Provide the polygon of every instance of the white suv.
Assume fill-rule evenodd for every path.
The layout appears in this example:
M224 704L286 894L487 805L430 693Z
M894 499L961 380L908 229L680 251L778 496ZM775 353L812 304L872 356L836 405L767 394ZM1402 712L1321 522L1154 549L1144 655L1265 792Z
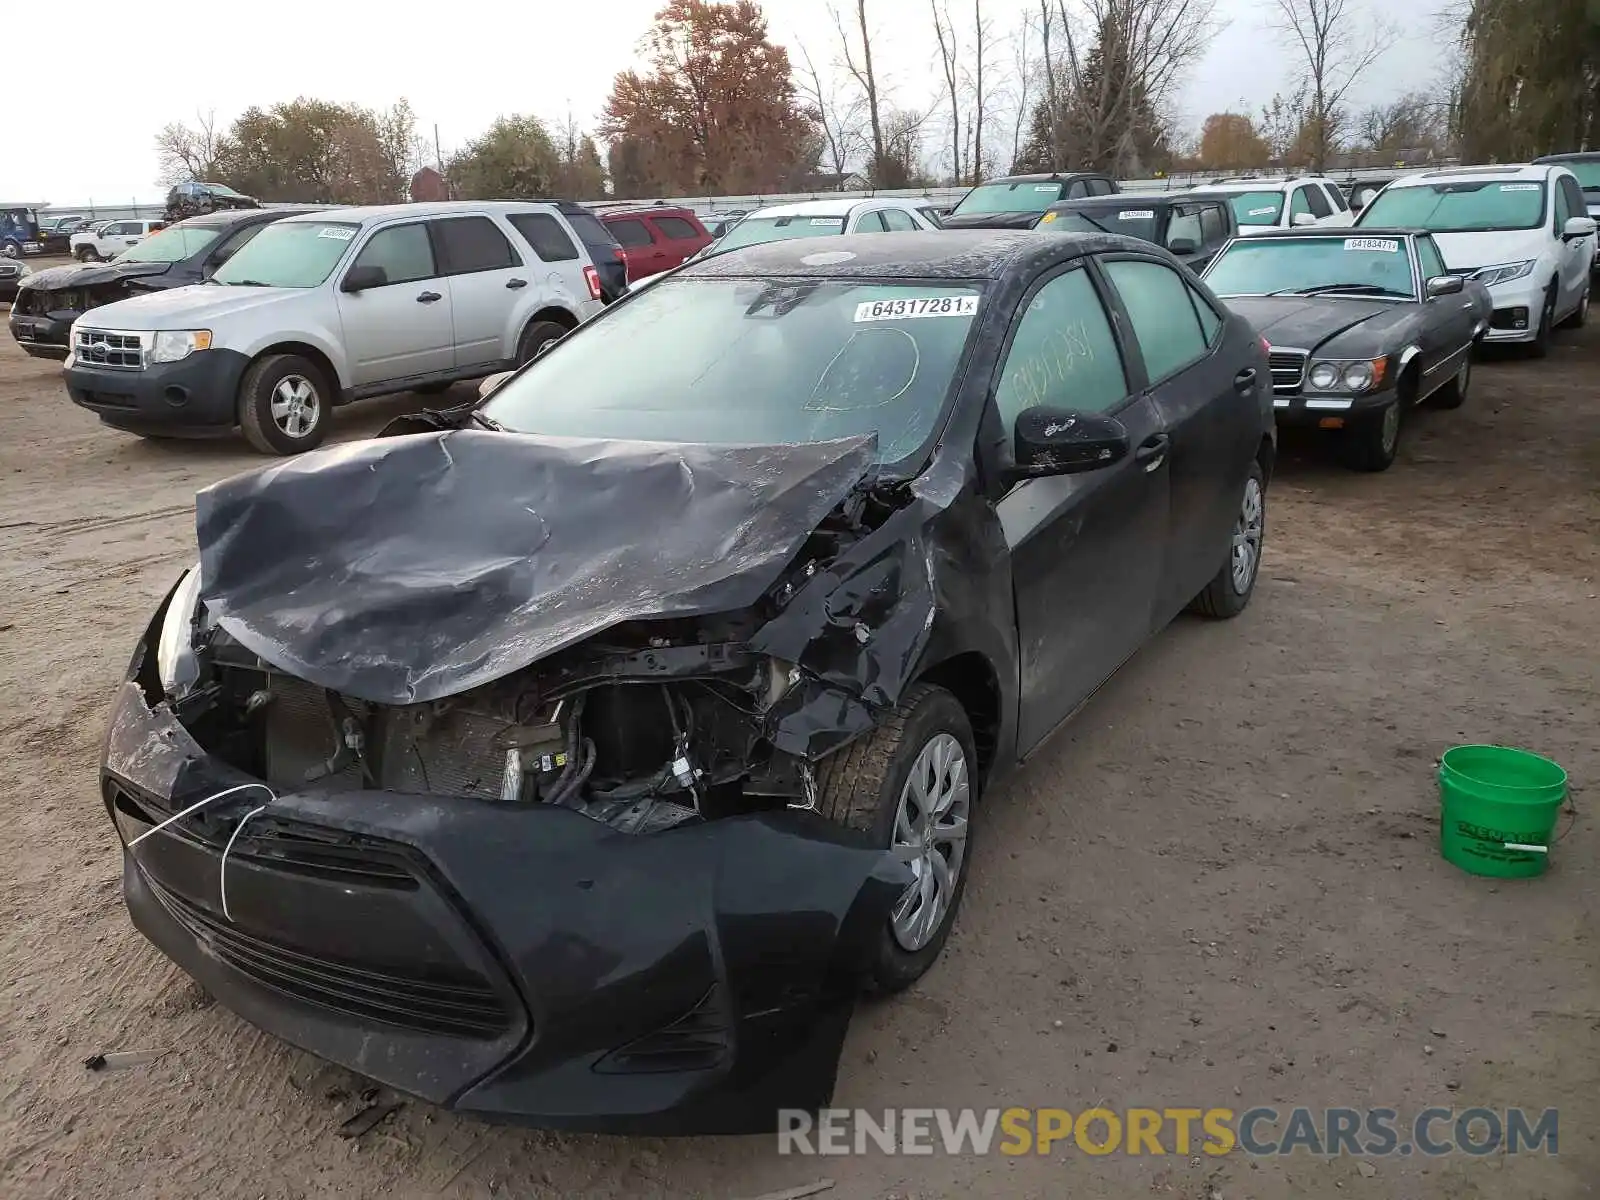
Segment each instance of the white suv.
M1331 179L1316 177L1254 178L1225 179L1192 188L1190 193L1225 197L1234 210L1241 236L1250 236L1270 230L1322 225L1336 227L1353 225L1354 216L1342 191Z
M1580 326L1586 321L1597 224L1588 214L1581 188L1571 169L1555 164L1466 167L1432 171L1395 179L1361 212L1361 227L1404 227L1430 230L1449 271L1475 278L1487 287L1494 307L1486 342L1525 343L1539 356L1547 352L1552 331L1559 326Z
M73 235L68 239L71 252L80 262L92 262L113 259L164 226L162 222L149 220L112 220Z
M72 400L114 427L147 436L224 433L239 425L252 446L265 453L290 454L314 448L326 436L331 407L368 396L404 391L442 391L455 381L481 378L524 363L602 308L600 277L581 240L554 203L452 202L343 209L289 216L268 226L203 283L140 296L94 309L74 323L64 377Z

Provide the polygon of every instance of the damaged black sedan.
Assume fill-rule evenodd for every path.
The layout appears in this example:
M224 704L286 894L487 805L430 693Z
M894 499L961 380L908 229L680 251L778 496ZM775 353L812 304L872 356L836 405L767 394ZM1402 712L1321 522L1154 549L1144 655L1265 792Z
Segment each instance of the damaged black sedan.
M1259 339L1161 249L1120 237L968 232L770 243L691 264L576 330L472 408L404 419L381 438L323 450L209 487L196 500L200 558L157 610L117 698L104 754L103 799L124 843L124 894L137 927L228 1006L284 1040L404 1091L467 1113L557 1127L679 1133L771 1130L780 1110L826 1104L854 998L910 986L941 954L971 869L972 831L996 780L1040 745L1140 646L1186 607L1217 618L1240 613L1256 584L1275 441L1266 358Z

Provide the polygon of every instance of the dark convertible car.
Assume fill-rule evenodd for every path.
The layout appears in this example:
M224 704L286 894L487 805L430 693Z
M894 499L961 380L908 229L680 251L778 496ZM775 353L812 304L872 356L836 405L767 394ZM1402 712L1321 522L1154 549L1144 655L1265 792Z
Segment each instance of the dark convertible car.
M116 697L102 765L103 801L124 845L124 895L137 927L220 1000L266 1031L395 1088L465 1112L550 1126L682 1133L773 1129L779 1109L826 1104L855 995L910 986L940 955L969 873L971 831L996 780L1042 744L1137 649L1184 609L1226 618L1245 608L1257 579L1276 438L1262 342L1162 250L1133 239L1007 232L944 232L775 242L692 263L604 311L471 406L399 419L377 439L323 450L211 486L197 496L198 559L155 612Z
M1249 320L1268 342L1277 421L1338 431L1347 463L1360 471L1383 471L1394 462L1407 409L1426 401L1442 408L1458 408L1468 395L1473 347L1487 329L1493 302L1481 283L1449 273L1430 234L1419 230L1362 228L1273 232L1231 242L1202 276L1231 309Z
M35 357L66 358L70 326L84 311L139 294L202 282L267 224L288 215L286 210L223 211L179 222L144 239L108 263L66 265L35 272L22 284L8 321L13 336L26 352Z

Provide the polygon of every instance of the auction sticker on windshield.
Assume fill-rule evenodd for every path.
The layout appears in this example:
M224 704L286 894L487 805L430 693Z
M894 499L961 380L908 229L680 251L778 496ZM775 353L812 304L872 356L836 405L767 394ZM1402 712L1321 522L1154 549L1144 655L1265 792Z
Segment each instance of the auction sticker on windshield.
M1344 249L1352 251L1363 251L1397 253L1401 250L1398 240L1377 238L1346 238L1344 242Z
M1276 214L1277 209L1274 207L1265 207L1252 209L1248 211L1247 215L1251 217Z
M1153 210L1125 210L1118 214L1118 220L1149 220L1154 219L1154 214Z
M814 227L838 227L843 225L843 218L814 218L810 220L810 225Z
M1534 183L1513 183L1501 185L1498 190L1502 192L1535 192L1540 190L1541 185Z
M354 237L356 230L352 227L325 227L320 230L317 236L321 238L327 238L342 241L349 241Z
M854 322L861 322L943 316L974 316L978 306L978 297L973 295L956 295L861 302L856 308Z

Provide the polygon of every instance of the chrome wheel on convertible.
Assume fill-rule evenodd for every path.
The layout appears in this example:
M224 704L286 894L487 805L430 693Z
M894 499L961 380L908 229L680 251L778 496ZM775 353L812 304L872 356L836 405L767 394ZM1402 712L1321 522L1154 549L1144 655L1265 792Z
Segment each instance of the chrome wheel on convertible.
M895 820L894 849L903 852L916 878L893 912L891 922L894 938L905 951L917 952L926 946L940 927L951 905L964 861L970 806L969 768L961 744L949 733L939 733L927 742L917 756L902 790Z

